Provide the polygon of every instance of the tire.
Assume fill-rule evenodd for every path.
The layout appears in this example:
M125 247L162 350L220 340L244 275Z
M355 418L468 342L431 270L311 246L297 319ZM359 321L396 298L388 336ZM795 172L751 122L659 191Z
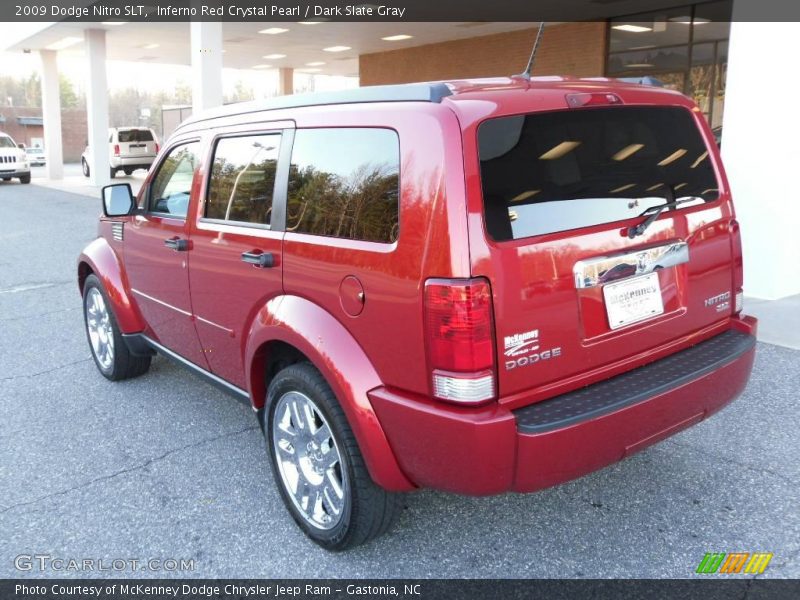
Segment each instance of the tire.
M285 505L298 525L311 540L329 551L343 551L360 545L385 533L400 513L402 495L386 491L373 482L368 472L354 435L334 394L321 374L310 364L305 362L291 365L280 371L269 385L265 409L260 412L275 481ZM338 482L342 497L333 499L341 504L337 513L330 499L336 492L334 481Z
M133 172L133 170L132 169L124 169L124 172L126 176L131 176Z
M6 182L10 181L11 179L11 177L3 177L2 180Z
M21 184L29 184L31 181L31 177L30 172L29 174L19 177L19 180Z
M102 375L113 382L135 377L144 374L150 368L151 356L139 356L131 354L122 336L101 281L93 273L85 280L83 294L83 307L86 335L95 364Z
M110 178L113 179L115 178L117 171L115 168L111 167L110 170Z
M82 159L81 162L82 170L83 174L86 178L90 176L90 171L89 166L85 159Z

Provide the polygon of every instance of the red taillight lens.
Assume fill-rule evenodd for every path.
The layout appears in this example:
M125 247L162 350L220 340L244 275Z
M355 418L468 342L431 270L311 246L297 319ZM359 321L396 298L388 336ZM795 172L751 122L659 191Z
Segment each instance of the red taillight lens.
M117 144L115 144L114 147L114 154L115 156L119 156L120 154L120 146Z
M622 104L622 100L615 94L611 93L575 93L566 95L567 104L571 108L578 108L586 106L607 105L615 105Z
M491 291L487 280L481 279L431 279L426 282L424 295L428 361L432 376L432 386L435 397L447 400L471 403L483 402L495 398L495 357Z
M733 266L733 277L732 286L735 299L734 306L734 313L740 313L743 307L743 256L740 226L738 222L734 219L729 222L729 229L731 238L731 251Z
M155 143L155 153L158 154L160 147L158 143Z

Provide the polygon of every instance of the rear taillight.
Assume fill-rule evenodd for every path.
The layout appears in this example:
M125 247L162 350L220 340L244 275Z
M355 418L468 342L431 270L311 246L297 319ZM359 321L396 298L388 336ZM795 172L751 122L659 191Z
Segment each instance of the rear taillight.
M486 279L431 279L425 283L424 301L427 353L433 395L438 399L467 404L477 404L496 398L494 333L491 290Z
M729 224L730 237L731 241L731 251L733 266L733 277L732 286L735 298L734 313L737 314L743 309L743 257L740 226L737 220L731 220Z
M160 147L158 143L155 143L155 153L158 154Z
M119 156L120 154L120 146L117 144L115 144L114 147L114 156Z
M610 105L615 105L622 104L622 100L616 94L610 93L574 93L565 95L567 103L570 108L578 108L587 106Z

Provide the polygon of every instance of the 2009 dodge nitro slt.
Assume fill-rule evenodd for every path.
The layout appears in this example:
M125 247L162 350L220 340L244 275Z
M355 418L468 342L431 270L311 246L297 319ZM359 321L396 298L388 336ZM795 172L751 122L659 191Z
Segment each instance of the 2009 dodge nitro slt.
M137 198L125 184L105 187L98 237L79 256L78 271L88 337L99 372L112 381L143 374L155 352L171 357L254 407L264 431L275 478L289 512L312 540L329 549L346 549L385 532L398 510L398 493L423 487L475 495L533 491L595 471L702 420L734 399L746 385L754 358L756 320L741 315L743 274L739 226L713 135L694 103L676 92L609 80L510 78L379 87L231 105L185 121L162 150Z

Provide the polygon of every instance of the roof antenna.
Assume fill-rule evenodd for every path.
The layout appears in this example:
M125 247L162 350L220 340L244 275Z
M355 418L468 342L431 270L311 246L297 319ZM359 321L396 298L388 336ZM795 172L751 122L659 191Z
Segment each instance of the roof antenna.
M524 72L518 75L518 76L529 80L531 77L533 66L535 59L536 53L540 44L543 33L545 27L545 23L543 20L540 24L538 31L532 50L527 66Z

